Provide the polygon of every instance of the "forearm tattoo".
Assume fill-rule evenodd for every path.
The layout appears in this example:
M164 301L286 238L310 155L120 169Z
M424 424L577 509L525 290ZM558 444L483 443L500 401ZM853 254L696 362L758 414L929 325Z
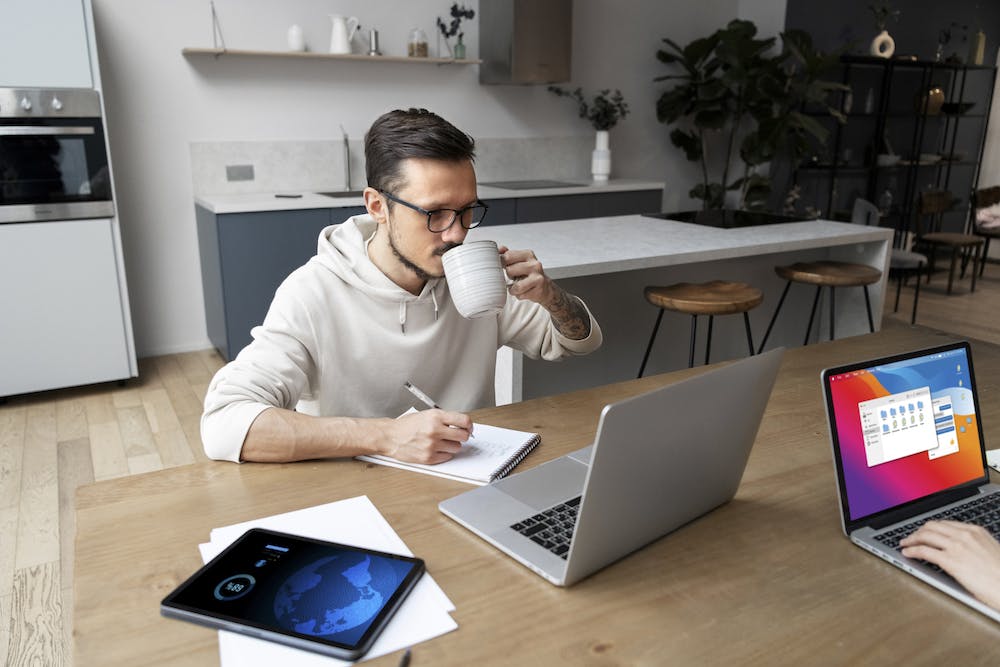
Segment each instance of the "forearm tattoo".
M556 298L546 306L558 331L565 337L576 340L582 340L589 336L591 328L589 315L581 301L554 284Z

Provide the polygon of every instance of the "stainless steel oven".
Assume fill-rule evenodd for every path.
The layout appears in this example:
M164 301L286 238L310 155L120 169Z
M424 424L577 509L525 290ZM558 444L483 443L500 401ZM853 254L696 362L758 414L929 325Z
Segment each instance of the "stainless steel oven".
M109 166L98 91L86 89L22 89L0 88L0 223L26 222L111 217L114 213Z

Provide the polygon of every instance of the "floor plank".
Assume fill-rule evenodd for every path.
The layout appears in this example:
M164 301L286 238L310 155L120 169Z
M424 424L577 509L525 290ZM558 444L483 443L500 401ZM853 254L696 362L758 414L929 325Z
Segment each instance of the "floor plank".
M116 422L91 424L89 428L89 439L94 477L95 481L120 477L128 474L128 464L121 438L119 426Z
M59 562L57 448L57 432L54 402L48 401L27 407L27 412L22 469L22 484L17 529L17 545L15 553L15 569L21 570L48 562Z
M17 540L17 527L19 507L13 506L6 508L0 508L0 597L9 596L12 588L13 576L15 569L15 559Z
M58 473L60 568L60 578L64 586L73 581L76 523L74 501L76 489L80 486L94 481L89 438L80 438L75 440L59 443L57 451Z
M183 430L178 428L159 432L153 435L163 467L173 467L193 463L196 459L193 451Z
M15 506L19 504L21 482L21 474L27 411L25 407L19 406L3 407L0 411L0 508Z
M57 441L67 441L87 437L87 421L84 401L79 397L69 397L56 400Z
M0 595L0 664L7 665L11 664L7 661L10 639L10 632L12 624L11 609L11 600L12 596L9 594Z
M66 664L67 651L63 640L61 591L58 562L52 561L15 571L11 604L11 626L6 664L11 667L42 665L60 666Z

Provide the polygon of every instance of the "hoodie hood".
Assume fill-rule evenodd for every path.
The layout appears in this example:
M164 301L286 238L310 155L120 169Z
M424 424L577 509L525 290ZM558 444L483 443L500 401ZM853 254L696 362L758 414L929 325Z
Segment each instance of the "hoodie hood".
M394 283L368 258L367 245L376 232L378 225L369 214L350 217L343 223L325 228L319 236L316 255L311 261L317 262L348 284L374 299L385 302L398 303L400 328L405 333L408 308L412 305L427 304L434 308L434 319L437 320L439 309L439 290L446 289L444 279L429 278L419 295L414 295Z

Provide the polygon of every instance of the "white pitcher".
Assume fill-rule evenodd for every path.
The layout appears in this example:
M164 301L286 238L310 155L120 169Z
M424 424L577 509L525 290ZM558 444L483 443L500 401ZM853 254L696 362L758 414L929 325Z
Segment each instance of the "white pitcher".
M332 54L350 54L352 50L351 47L351 41L360 26L359 20L355 17L346 17L342 15L331 14L332 27L330 47L329 52Z

